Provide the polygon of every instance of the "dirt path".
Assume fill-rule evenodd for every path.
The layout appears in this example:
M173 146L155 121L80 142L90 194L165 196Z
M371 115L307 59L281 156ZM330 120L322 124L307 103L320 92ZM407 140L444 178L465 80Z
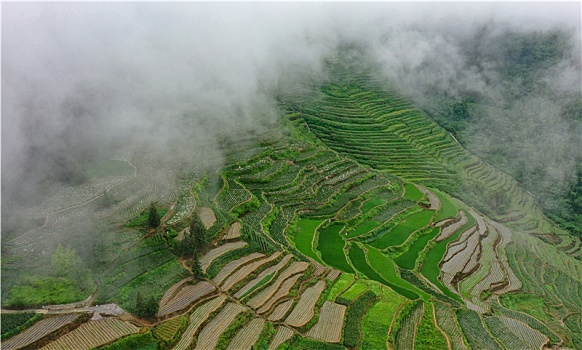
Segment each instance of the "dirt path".
M29 313L31 312L45 314L63 314L81 312L90 312L102 314L107 315L113 315L118 316L125 313L125 311L119 305L112 303L106 304L89 307L66 308L60 309L45 309L47 308L35 309L11 310L4 309L0 310L1 313L11 314L22 313ZM55 305L56 308L60 305Z

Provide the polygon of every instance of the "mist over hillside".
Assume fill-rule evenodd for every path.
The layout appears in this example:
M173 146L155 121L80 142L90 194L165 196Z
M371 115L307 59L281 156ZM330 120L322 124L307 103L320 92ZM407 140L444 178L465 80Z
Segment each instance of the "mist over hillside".
M221 158L216 135L246 125L271 124L278 119L277 97L290 90L327 80L321 62L341 43L357 43L369 59L380 67L388 85L401 90L457 136L465 146L507 171L532 190L539 187L539 198L555 209L568 185L576 181L575 168L581 158L580 75L580 3L488 4L387 3L379 4L210 4L89 4L7 3L2 5L2 193L4 225L19 224L9 218L21 208L35 204L62 186L87 182L89 165L107 158L121 145L145 140L158 150L160 166L177 161L196 151L214 161ZM456 124L458 118L470 120Z
M3 349L73 347L88 349L251 349L559 349L582 348L582 69L581 3L2 3L2 97L1 339Z

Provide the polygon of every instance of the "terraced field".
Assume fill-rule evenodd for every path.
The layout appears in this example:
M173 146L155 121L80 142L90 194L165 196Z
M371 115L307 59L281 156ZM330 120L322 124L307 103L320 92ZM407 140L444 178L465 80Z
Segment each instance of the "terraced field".
M123 245L122 253L102 273L102 284L97 292L98 301L112 300L132 311L138 290L147 290L159 303L159 311L146 326L160 343L175 349L246 348L305 348L311 346L357 349L523 349L549 347L582 347L582 264L574 256L579 243L566 237L541 214L534 199L509 177L462 148L453 137L398 93L386 88L358 63L332 59L327 62L331 80L314 91L300 91L281 98L281 120L268 128L220 133L219 138L225 162L218 167L207 163L204 171L196 172L179 168L170 173L179 176L178 186L155 192L170 209L163 232L147 232ZM90 321L53 340L50 333L75 320L58 316L42 320L3 342L3 349L15 348L41 340L52 346L81 340L85 347L98 346L138 331L137 326L114 319ZM183 238L193 215L198 215L207 227L205 246L200 247L200 268L205 276L194 278L192 259L175 257L179 231ZM142 211L151 198L134 178L110 191L115 197L128 197L109 210L123 210L122 218L129 219ZM50 216L48 227L58 227L83 215L81 208ZM494 191L504 191L510 202L504 212L490 206L487 198ZM146 151L134 150L137 173L153 168ZM467 182L483 189L482 198L462 194ZM88 328L99 339L90 341ZM25 235L12 243L28 241ZM111 327L91 328L109 322Z
M56 341L50 343L41 349L52 350L67 348L82 349L91 349L108 343L114 340L127 335L138 332L139 328L129 323L116 319L100 319L102 320L90 321L57 339Z
M29 328L7 340L2 342L2 349L18 349L34 343L39 340L62 327L75 321L80 316L75 314L67 314L69 315L56 316L44 319L39 321Z

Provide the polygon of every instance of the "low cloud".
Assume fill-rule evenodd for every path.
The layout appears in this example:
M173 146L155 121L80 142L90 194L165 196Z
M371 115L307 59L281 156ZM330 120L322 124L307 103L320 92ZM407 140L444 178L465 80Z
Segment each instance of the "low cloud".
M502 101L506 87L496 65L495 49L488 40L509 31L546 31L559 27L569 33L573 46L570 55L548 69L544 78L551 90L560 96L578 93L580 86L580 4L511 3L376 3L372 4L242 3L178 3L172 4L100 3L3 3L2 8L2 186L4 210L17 197L31 197L52 185L75 180L87 163L109 154L112 147L138 135L155 135L160 150L167 149L167 157L174 157L172 143L187 139L189 147L204 149L215 156L216 134L225 130L269 122L277 119L276 93L290 91L326 78L321 61L342 42L359 42L380 66L387 81L428 109L435 90L459 97L468 91L477 92L491 101ZM537 149L514 153L518 159L529 159L528 154L543 159L555 157L554 153L571 154L567 141L572 139L572 129L564 127L555 117L559 102L552 104L537 95L530 100L521 100L509 112L511 121L517 123L522 119L555 125L550 132L537 135L542 141L527 146L551 145L545 153ZM483 124L502 129L494 115L485 115ZM494 142L494 134L483 133L483 144ZM560 148L553 141L556 137L564 141ZM572 170L569 164L558 177Z

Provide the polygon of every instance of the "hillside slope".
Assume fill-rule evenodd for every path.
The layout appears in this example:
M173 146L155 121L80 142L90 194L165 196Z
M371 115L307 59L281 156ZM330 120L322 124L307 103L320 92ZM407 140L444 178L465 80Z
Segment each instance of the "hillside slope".
M154 171L146 146L140 145L132 154L137 173L112 189L115 204L96 212L99 218L123 223L142 212L152 200L170 209L162 221L165 229L142 233L118 225L115 232L124 244L112 249L119 254L103 263L96 295L98 303L115 302L130 312L136 310L137 294L144 293L158 301L159 309L151 323L130 319L148 332L118 340L117 348L130 348L132 338L164 348L184 349L193 347L284 349L396 348L437 349L536 349L553 346L582 348L582 267L579 241L556 229L541 213L532 197L511 178L465 150L441 127L400 96L384 87L352 62L337 59L329 62L332 79L315 91L299 92L280 101L283 114L279 123L263 130L238 130L236 134L225 132L220 141L226 164L214 168L211 163L194 171L183 163L161 171L165 182L146 187L139 181L143 171ZM210 243L200 250L204 279L192 277L192 260L174 256L193 216L202 216ZM40 346L55 341L51 346L83 336L82 330L98 325L98 321L83 320L84 325L64 336L55 333L34 341ZM51 227L54 238L66 230L63 219L14 240L14 247L33 247L38 233ZM92 336L109 340L112 332L103 329ZM27 334L35 333L39 323L33 323ZM78 220L72 212L65 221Z

